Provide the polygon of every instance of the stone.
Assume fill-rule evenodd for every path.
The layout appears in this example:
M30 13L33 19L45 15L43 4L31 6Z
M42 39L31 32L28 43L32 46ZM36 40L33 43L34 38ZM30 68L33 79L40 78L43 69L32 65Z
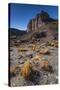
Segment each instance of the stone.
M47 48L43 49L41 49L40 54L45 54L43 55L47 54L50 54L49 49Z

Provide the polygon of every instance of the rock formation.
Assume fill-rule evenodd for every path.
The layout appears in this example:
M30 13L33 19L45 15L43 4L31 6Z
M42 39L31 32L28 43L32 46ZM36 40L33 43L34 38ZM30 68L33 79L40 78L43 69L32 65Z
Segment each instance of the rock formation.
M47 22L50 17L47 12L41 11L41 13L37 14L36 17L30 20L27 26L27 30L30 31L36 30L36 29L40 28L43 24Z

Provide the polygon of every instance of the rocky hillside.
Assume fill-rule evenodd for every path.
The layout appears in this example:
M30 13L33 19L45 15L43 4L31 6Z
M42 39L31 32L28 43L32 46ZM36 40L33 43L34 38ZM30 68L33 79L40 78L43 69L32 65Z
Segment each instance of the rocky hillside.
M44 41L47 40L58 39L58 20L56 20L50 17L50 16L47 12L41 11L41 13L36 15L37 16L33 21L33 19L30 21L29 22L27 26L28 26L27 29L29 30L25 31L12 28L9 29L10 33L10 37L13 39L17 40L18 39L22 42L34 40L34 39L37 40L37 39L41 40L43 37ZM28 31L28 32L27 33L27 31ZM49 36L50 36L50 37L49 38Z
M27 41L32 39L35 38L35 40L38 38L39 39L43 38L43 37L46 38L46 37L50 39L52 39L49 37L49 32L51 37L52 36L54 40L54 38L58 39L58 22L57 21L54 21L54 22L49 22L48 24L46 24L37 29L32 31L32 32L29 32L27 34L21 37L21 41L26 41L27 40ZM43 34L44 34L44 35ZM36 36L36 37L35 37ZM48 36L48 37L47 36Z

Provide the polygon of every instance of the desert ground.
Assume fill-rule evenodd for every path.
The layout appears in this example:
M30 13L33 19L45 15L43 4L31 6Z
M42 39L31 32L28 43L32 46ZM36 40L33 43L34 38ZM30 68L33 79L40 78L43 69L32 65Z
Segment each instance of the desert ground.
M56 40L52 40L47 42L42 43L39 41L38 41L34 43L28 42L20 43L19 45L11 46L10 47L10 82L11 86L25 86L40 85L54 84L58 84L58 41Z

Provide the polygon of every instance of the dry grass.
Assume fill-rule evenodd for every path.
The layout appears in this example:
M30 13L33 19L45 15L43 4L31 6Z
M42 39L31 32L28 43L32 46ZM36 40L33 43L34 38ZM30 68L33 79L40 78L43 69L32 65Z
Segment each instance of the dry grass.
M42 60L43 55L41 54L39 55L37 55L32 58L32 61Z
M10 67L10 73L11 77L13 76L17 76L15 75L20 71L20 67L17 63L14 67Z
M31 44L29 47L31 48L31 50L35 51L36 49L36 45L35 44Z
M46 45L54 47L58 47L58 41L57 40L53 40L46 43L48 44Z
M18 51L19 52L24 52L28 50L25 48L20 48L19 46Z
M51 65L50 66L48 61L44 61L42 64L42 65L41 69L45 71L47 71L51 73L54 72L54 71Z
M58 49L58 41L55 41L55 43L54 47L57 47Z
M25 79L29 78L29 77L31 70L32 67L29 61L25 61L25 62L21 70L21 74Z
M21 73L20 73L25 79L30 81L34 83L35 84L39 83L38 82L38 81L35 80L39 77L39 72L35 69L33 68L32 64L28 61L26 61L23 66L21 70ZM39 80L39 79L38 78L38 80Z
M43 66L46 70L48 68L49 62L45 60L44 62L43 60L42 67L43 69Z

